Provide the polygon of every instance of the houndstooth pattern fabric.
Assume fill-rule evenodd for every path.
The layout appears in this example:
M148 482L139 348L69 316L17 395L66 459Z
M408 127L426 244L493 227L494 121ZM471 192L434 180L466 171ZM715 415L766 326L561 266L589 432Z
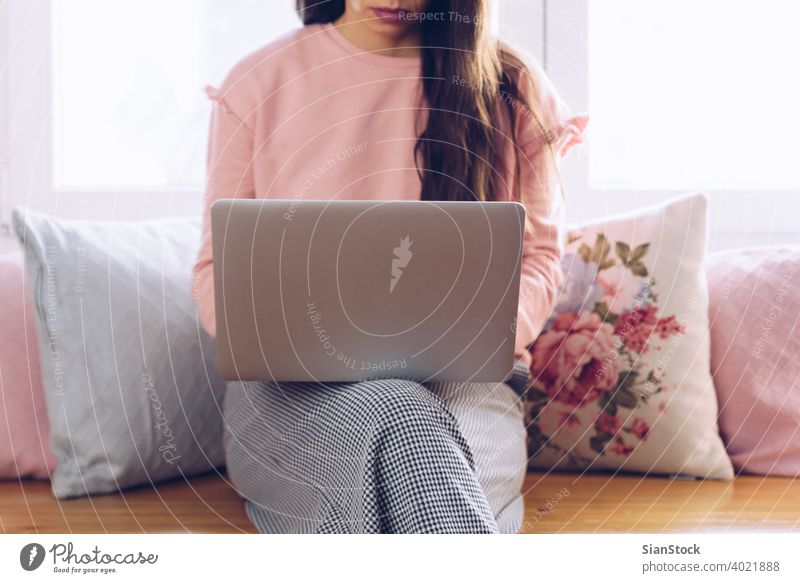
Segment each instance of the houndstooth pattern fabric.
M520 388L525 370L517 367L513 378L506 383L419 383L395 379L348 383L302 383L230 382L224 404L225 431L224 440L229 477L245 501L248 516L261 533L514 533L522 524L524 505L521 491L527 460Z

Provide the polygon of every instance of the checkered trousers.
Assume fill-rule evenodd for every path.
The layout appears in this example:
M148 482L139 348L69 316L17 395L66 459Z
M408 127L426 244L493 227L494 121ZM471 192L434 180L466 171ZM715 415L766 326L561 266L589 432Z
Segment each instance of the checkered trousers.
M513 378L506 383L419 383L396 379L348 383L296 383L234 382L229 384L224 403L226 460L229 477L245 501L248 516L261 533L516 533L522 523L524 507L521 491L527 461L521 392L527 372L519 362Z

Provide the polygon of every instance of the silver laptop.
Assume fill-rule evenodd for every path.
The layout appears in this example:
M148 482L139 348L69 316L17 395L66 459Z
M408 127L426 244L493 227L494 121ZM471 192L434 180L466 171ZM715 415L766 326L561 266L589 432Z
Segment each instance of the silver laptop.
M353 381L380 378L406 378L420 381L499 382L509 377L513 366L522 243L525 214L523 205L512 202L328 201L252 200L233 199L216 201L211 208L218 363L222 377L232 380L316 381L324 382Z

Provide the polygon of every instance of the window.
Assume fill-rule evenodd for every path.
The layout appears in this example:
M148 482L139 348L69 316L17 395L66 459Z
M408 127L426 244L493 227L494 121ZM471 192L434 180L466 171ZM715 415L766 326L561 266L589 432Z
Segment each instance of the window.
M588 111L590 118L586 144L565 160L565 183L574 203L568 209L570 221L586 220L651 204L680 193L706 191L710 200L710 248L797 241L799 231L795 217L800 210L800 168L798 164L800 125L800 80L795 72L800 40L793 28L800 17L800 4L791 0L539 0L544 4L547 71L566 100L576 111Z
M800 3L790 0L672 0L665 2L634 0L605 0L589 3L589 103L593 124L589 163L589 181L591 188L700 188L734 190L773 189L800 189L797 137L800 132L800 79L796 73L800 51L800 36L795 33L800 16Z
M54 182L55 190L96 189L118 189L122 190L191 188L202 190L208 126L209 101L202 89L206 83L217 84L237 59L299 24L291 2L195 0L56 0L52 3Z
M11 206L23 205L65 217L130 219L197 213L201 207L211 105L203 89L206 84L218 85L236 60L299 25L292 0L166 0L7 0L0 3L0 61L6 65L0 76L0 134L4 139L0 140L0 224L7 225Z

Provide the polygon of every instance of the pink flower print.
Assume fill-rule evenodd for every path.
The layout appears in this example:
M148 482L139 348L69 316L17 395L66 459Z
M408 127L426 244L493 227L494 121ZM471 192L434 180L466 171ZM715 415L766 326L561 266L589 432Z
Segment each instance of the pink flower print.
M668 317L659 319L656 325L655 330L661 339L667 339L676 334L681 334L685 333L685 328L679 323L674 315Z
M581 422L577 415L573 412L562 412L560 416L559 427L563 427L567 428L571 427L580 426Z
M634 451L634 447L626 444L621 438L617 438L612 446L611 451L616 454L627 457Z
M625 346L628 350L642 354L646 353L649 349L647 345L649 338L653 333L658 321L656 314L657 306L650 304L643 306L636 306L631 310L627 310L620 315L614 327L614 333L622 339Z
M646 440L650 430L650 426L643 420L639 418L635 418L631 425L630 430L636 437L642 441Z
M615 324L614 331L623 341L625 347L629 350L643 354L649 351L648 341L654 334L663 339L667 339L675 334L685 333L685 329L677 320L675 316L660 318L656 315L657 306L650 304L643 306L637 306L622 313Z
M602 321L596 313L584 311L579 314L572 312L563 312L558 315L552 327L539 336L531 351L531 375L545 388L550 399L576 407L580 407L597 400L606 392L615 386L619 376L617 360L617 342L611 325Z
M595 422L595 426L599 433L613 435L617 435L621 429L621 421L619 418L604 413L599 415Z

